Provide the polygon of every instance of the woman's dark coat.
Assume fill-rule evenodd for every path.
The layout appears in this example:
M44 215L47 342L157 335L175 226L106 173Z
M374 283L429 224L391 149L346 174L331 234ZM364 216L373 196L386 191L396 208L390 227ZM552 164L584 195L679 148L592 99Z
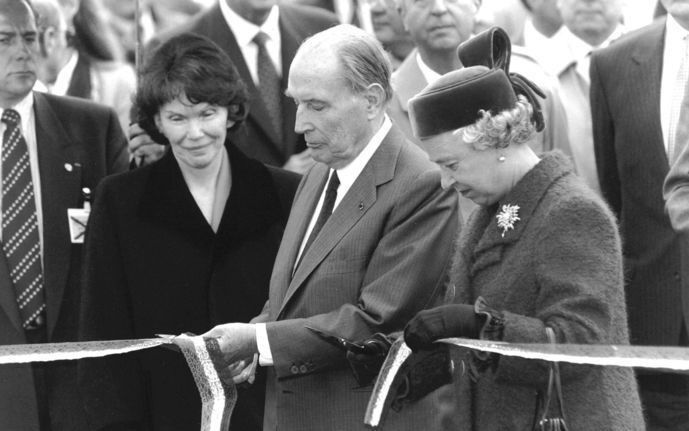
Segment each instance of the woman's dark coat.
M474 213L463 230L454 271L458 303L472 303L481 295L491 308L505 312L504 341L519 343L548 343L545 326L553 327L558 343L599 344L629 344L622 272L621 246L614 217L601 199L585 186L560 154L549 153L518 182L501 204L519 205L519 220L504 234L497 224L498 205L481 208ZM530 430L536 406L536 392L547 385L548 368L545 362L503 356L499 358L496 369L483 371L474 384L467 373L460 376L455 388L460 392L455 412L461 423L459 429L477 431ZM632 368L601 367L561 364L565 408L570 430L628 431L645 429Z
M97 192L87 231L85 275L81 316L82 340L151 338L156 334L203 333L218 323L246 322L259 313L267 299L270 276L299 176L267 166L245 156L231 145L227 145L232 181L231 191L217 233L213 232L188 190L176 160L171 153L152 165L104 180ZM181 353L170 349L156 348L131 354L84 361L79 368L79 377L91 429L98 430L111 425L128 423L147 430L199 430L201 415L200 397ZM239 403L234 410L232 430L261 430L264 383L259 380L250 390L239 391Z

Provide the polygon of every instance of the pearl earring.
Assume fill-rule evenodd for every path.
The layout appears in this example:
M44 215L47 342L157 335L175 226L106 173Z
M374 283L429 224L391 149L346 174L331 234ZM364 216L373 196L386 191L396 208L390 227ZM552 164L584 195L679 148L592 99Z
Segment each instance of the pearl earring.
M502 155L498 157L498 161L501 163L505 162L506 158L504 155Z

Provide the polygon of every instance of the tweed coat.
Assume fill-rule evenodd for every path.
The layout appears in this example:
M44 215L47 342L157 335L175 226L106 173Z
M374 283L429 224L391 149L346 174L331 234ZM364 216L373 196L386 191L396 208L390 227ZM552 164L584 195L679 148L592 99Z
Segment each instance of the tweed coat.
M213 232L190 193L174 156L169 151L159 162L105 180L100 188L92 212L86 240L86 264L81 317L81 338L89 340L149 338L158 333L177 334L184 332L202 333L213 325L233 321L247 321L260 311L267 297L270 274L299 176L252 160L226 141L231 169L232 185L217 232ZM201 415L201 404L197 389L183 357L179 352L166 349L153 349L128 355L81 361L79 368L79 382L91 431L124 424L144 430L199 430ZM264 382L258 382L248 390L241 390L231 426L231 430L260 431L262 422Z
M519 181L500 204L519 205L518 215L520 219L504 236L496 221L497 205L479 208L468 221L460 242L453 271L458 303L472 303L481 295L490 307L504 313L504 342L548 343L545 327L553 327L558 343L603 344L629 344L623 286L620 241L613 216L599 197L576 176L563 156L558 152L545 154L539 163ZM500 356L496 366L481 373L474 384L466 373L457 377L459 429L476 431L531 430L536 404L536 391L547 386L548 368L545 362ZM601 367L561 364L565 410L570 430L593 430L624 431L645 429L634 375L631 368Z
M268 306L267 331L274 364L269 374L266 397L266 431L365 430L363 418L373 387L359 388L347 364L344 351L310 331L308 327L355 341L367 338L376 332L388 333L402 330L406 322L422 308L435 305L445 289L458 222L456 194L440 188L440 174L420 149L409 142L394 125L307 251L293 274L297 254L306 229L329 172L327 165L317 163L304 178L297 193L272 275ZM426 425L437 431L430 421L438 416L434 406L429 404L416 414L390 414L390 430L417 430Z

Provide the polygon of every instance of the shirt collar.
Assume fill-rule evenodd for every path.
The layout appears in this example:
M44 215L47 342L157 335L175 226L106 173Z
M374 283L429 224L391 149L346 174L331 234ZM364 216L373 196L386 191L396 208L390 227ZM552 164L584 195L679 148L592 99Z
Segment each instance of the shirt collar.
M344 167L337 170L339 180L341 185L344 185L347 190L354 182L358 177L381 144L384 139L390 130L392 125L391 121L386 113L382 124L378 131L374 134L366 146L354 160Z
M681 43L685 37L689 35L689 31L683 28L676 20L672 15L668 14L666 22L666 35L665 40L671 43Z
M624 32L624 26L618 25L608 38L596 47L592 46L572 33L564 24L552 38L559 47L564 47L564 49L559 49L557 54L553 55L553 72L557 75L563 72L573 64L578 62L584 59L595 49L606 47L613 41L620 37Z
M240 47L246 46L252 43L254 38L259 31L262 31L268 35L270 39L277 42L280 40L279 21L279 9L277 5L273 6L265 22L260 27L248 21L239 15L230 8L225 0L220 0L219 3L221 11L229 28L231 29Z
M428 84L435 82L441 75L430 68L423 60L417 50L416 57L417 64Z
M11 108L18 112L21 118L21 124L23 134L28 130L30 122L33 117L33 111L34 101L33 92L29 92L29 94L19 102ZM5 109L0 108L0 119Z

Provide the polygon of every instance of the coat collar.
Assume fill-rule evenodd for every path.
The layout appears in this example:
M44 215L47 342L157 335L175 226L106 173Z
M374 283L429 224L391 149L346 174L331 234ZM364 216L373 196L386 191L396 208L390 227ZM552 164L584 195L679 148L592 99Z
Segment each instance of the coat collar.
M392 81L396 96L403 111L408 113L408 104L409 100L420 92L428 84L417 62L418 49L414 49L405 59L393 75Z
M530 222L533 214L546 192L554 182L563 176L573 172L571 165L562 153L558 152L545 153L540 162L535 166L520 180L500 203L487 207L480 207L472 224L472 228L468 229L469 235L467 242L475 252L471 271L472 276L481 269L500 260L504 246L517 242ZM518 216L520 220L514 223L514 228L508 231L503 235L503 229L498 227L497 215L501 210L503 205L519 205Z
M278 221L281 216L280 200L275 189L272 177L266 167L259 162L247 157L227 141L226 146L231 170L232 186L217 233L213 232L197 205L186 184L178 164L170 150L161 160L149 166L150 174L146 182L139 207L139 216L145 219L153 219L172 228L186 233L189 237L202 242L215 240L220 244L241 240L248 237Z

